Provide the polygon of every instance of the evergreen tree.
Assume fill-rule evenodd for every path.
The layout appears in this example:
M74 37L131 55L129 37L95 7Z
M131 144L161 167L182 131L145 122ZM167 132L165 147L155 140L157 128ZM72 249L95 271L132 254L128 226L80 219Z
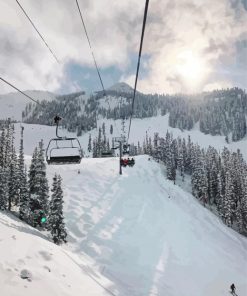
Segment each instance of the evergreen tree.
M174 181L174 185L175 184L176 176L176 171L175 160L174 151L172 151L172 145L168 147L167 158L166 164L167 166L167 179Z
M5 210L7 209L8 195L9 191L8 188L8 184L7 180L8 180L6 173L6 169L0 167L0 210Z
M97 150L97 141L95 140L93 140L93 158L94 158L98 157Z
M231 176L229 171L227 171L226 174L226 181L225 196L223 204L223 217L225 222L228 226L232 226L232 206L231 208L234 191L234 188L232 182Z
M27 180L27 175L25 167L24 158L23 136L24 129L22 126L21 131L21 136L19 153L18 162L18 175L17 180L18 178L19 198L20 206L19 211L19 215L20 219L25 220L27 223L30 208L29 210L29 196Z
M29 170L29 190L30 194L34 194L35 192L35 187L36 179L35 179L37 172L37 165L38 159L37 161L38 155L38 149L36 146L32 156L31 163Z
M13 203L16 205L18 205L19 201L19 197L18 176L17 157L14 147L12 147L13 150L11 154L11 159L9 164L8 173L8 187L9 191L8 198L9 196L8 206L8 210L10 211Z
M184 169L185 171L184 164L184 160L182 147L180 147L178 151L178 167L180 174L181 178L182 176L182 181L184 181L184 175L185 177Z
M48 181L46 177L46 167L45 163L44 154L43 142L42 140L39 144L39 149L35 149L29 173L30 178L29 181L30 203L30 207L33 214L35 210L41 210L44 214L46 216L48 212L48 206L49 192Z
M30 222L29 217L30 219L30 198L28 190L27 176L26 171L24 171L22 177L21 175L22 182L20 186L20 202L19 213L19 217L22 221L23 220L28 223Z
M88 152L91 152L92 150L92 143L91 134L89 134L88 148Z
M5 146L6 140L5 130L3 127L2 130L0 140L0 167L4 167L5 165L4 158L5 154L6 144Z
M111 123L110 128L110 133L112 136L113 132L113 125Z
M62 242L66 242L67 233L66 232L63 213L63 193L61 185L62 180L60 176L55 175L53 179L52 190L52 194L51 198L49 216L48 223L48 227L51 232L52 238L55 244L61 244Z

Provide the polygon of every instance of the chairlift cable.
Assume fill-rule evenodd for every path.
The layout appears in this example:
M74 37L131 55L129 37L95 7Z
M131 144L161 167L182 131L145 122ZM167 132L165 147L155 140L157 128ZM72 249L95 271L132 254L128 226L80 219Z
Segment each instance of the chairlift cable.
M105 97L109 107L109 110L111 110L109 102L109 99L107 98L105 88L103 82L98 65L96 61L96 59L94 53L89 37L85 23L84 19L83 18L82 14L78 0L76 0L77 7L80 15L80 17L84 30L88 43L94 63L96 69L100 82L103 92L103 97ZM114 124L119 134L118 126L117 128L117 126L114 119ZM97 119L97 113L96 115L96 121Z
M61 65L61 63L54 52L55 51L52 51L50 47L46 41L45 40L45 39L41 34L38 29L33 22L26 12L23 7L18 0L16 0L17 3L27 18L31 24L32 26L38 34L43 42L50 52L58 64ZM74 83L76 82L72 81L71 82L75 88L76 89L79 87ZM80 86L79 88L81 89Z
M149 0L146 0L145 8L144 13L143 22L141 38L140 46L139 50L139 54L137 66L136 73L135 82L133 98L132 103L131 113L129 127L128 134L128 138L127 143L129 140L130 131L131 127L132 119L134 108L134 104L136 95L136 91L138 78L140 63L140 62L142 51L143 42L145 30L146 24L147 15L148 11Z
M29 21L42 40L45 45L53 56L58 64L60 64L60 62L55 54L51 49L48 44L45 40L44 38L39 31L33 22L24 9L18 0L16 0L17 3Z
M81 11L78 1L79 0L76 0L77 7L80 15L81 20L85 33L90 49L91 50L91 54L93 58L95 67L101 84L103 91L104 96L106 95L104 86L100 73L96 60L94 54L89 37L87 31L83 17Z
M29 99L31 100L42 107L43 108L45 107L38 101L34 99L30 96L26 94L22 91L6 80L4 78L0 77L1 80L16 90L25 96Z

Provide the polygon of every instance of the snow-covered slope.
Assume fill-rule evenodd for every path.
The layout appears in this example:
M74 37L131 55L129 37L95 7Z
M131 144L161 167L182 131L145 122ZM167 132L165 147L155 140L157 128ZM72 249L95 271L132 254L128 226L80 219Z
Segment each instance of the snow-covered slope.
M136 165L132 168L125 168L123 176L118 176L118 159L96 159L84 158L80 165L48 166L48 174L50 182L55 173L61 174L63 179L66 223L69 231L69 249L78 256L84 258L84 252L95 259L99 266L99 271L116 285L117 295L145 296L149 295L170 296L191 296L226 295L232 281L237 285L238 296L246 295L247 289L246 275L247 271L247 244L246 239L226 226L214 215L204 208L188 193L181 188L166 180L163 167L152 161L148 161L146 156L136 157ZM184 133L177 129L168 128L168 116L142 119L133 119L130 137L130 142L143 141L146 131L151 135L158 131L161 135L165 135L167 129L173 131L174 137L179 135L187 137L189 133L193 141L203 146L213 145L220 150L225 144L224 137L205 135L196 129ZM38 141L43 138L46 145L55 132L55 128L35 125L25 125L24 136L25 153L30 155ZM106 124L106 132L109 133L110 123L114 126L114 136L118 136L121 125L119 120L115 122L108 120ZM244 147L246 140L228 145L233 149L242 146L242 152L247 156ZM85 151L88 143L88 133L79 138ZM91 132L93 137L97 135L97 130ZM98 121L99 127L104 121ZM16 130L20 127L17 123Z
M5 95L0 95L0 119L2 119L11 118L15 120L21 120L22 118L22 111L24 111L26 104L30 103L31 101L23 95L21 93L13 92L15 93L3 94ZM25 93L33 98L33 99L41 101L44 100L51 100L55 99L56 95L52 93L44 91L25 91Z
M138 141L142 144L146 136L146 132L153 137L154 133L158 132L160 136L165 137L167 130L173 133L174 138L180 136L186 138L190 135L193 142L198 144L202 147L206 148L210 145L221 151L226 145L230 150L235 151L239 148L247 161L247 148L246 150L247 141L246 137L240 141L227 144L224 136L218 136L206 135L199 131L198 125L192 131L182 131L176 128L169 127L168 122L168 115L164 116L159 116L150 118L140 119L133 118L132 122L132 126L130 134L129 142L137 145ZM51 138L55 138L55 127L29 124L22 124L24 127L24 148L25 154L31 155L41 139L43 139L46 146ZM100 119L98 122L98 127L102 126L103 121L106 125L106 133L109 138L114 137L119 137L121 133L121 120L114 121L112 120ZM87 149L89 134L90 132L93 139L98 133L96 129L95 129L79 137L82 147L87 155ZM20 128L20 124L16 124L16 146L17 152L19 148ZM76 136L75 134L66 132L65 130L61 130L59 134L69 136ZM113 124L113 135L110 135L110 125ZM129 120L126 123L126 133L128 130Z
M247 239L226 226L213 214L203 207L188 193L178 186L167 180L164 175L164 167L144 156L138 156L136 160L136 165L132 168L125 168L122 176L118 176L118 160L114 158L110 159L83 159L81 165L48 166L48 174L51 179L56 171L62 175L64 187L66 221L69 232L69 248L79 256L84 252L95 259L100 266L101 273L113 281L120 295L143 296L153 295L166 296L224 296L228 294L230 284L234 281L239 296L247 295Z
M49 242L43 234L21 222L13 216L8 216L0 211L0 278L1 296L51 296L98 295L109 295L107 289L112 287L112 283L96 272L93 268L92 263L86 255L80 254L81 258L70 252Z

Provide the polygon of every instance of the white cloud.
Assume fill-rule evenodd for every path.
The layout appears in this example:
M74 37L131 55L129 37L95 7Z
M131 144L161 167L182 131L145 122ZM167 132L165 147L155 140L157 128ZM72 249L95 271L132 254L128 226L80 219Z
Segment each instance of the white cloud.
M144 79L138 82L139 89L148 92L181 92L202 90L209 83L208 78L220 64L230 65L235 62L236 52L235 42L247 39L246 33L247 21L246 12L239 1L235 1L235 9L232 8L230 0L178 0L168 1L152 0L150 3L143 52L149 55L150 59L145 65L146 74ZM78 85L74 88L66 75L64 65L72 61L83 66L94 66L85 35L82 28L75 1L59 0L45 0L41 1L25 0L19 0L61 62L61 66L57 64L32 27L15 1L0 0L0 17L1 21L0 30L0 65L1 75L18 86L22 89L39 89L55 91L62 85L68 85L68 90L78 89ZM144 1L136 0L115 1L109 0L79 0L98 64L102 68L112 66L119 67L123 72L130 64L130 52L138 53L144 5ZM0 82L0 93L11 90ZM133 76L127 77L124 73L123 78L128 82L135 81ZM187 60L183 57L188 52L192 53ZM219 73L217 78L219 82L223 80Z
M183 92L194 92L203 90L204 86L208 84L212 74L217 85L222 85L223 76L220 71L215 74L221 67L229 67L234 64L237 57L236 42L242 40L247 39L246 31L247 23L247 13L244 9L240 1L235 1L236 8L232 8L230 0L212 1L185 0L163 1L156 0L151 2L150 13L145 39L145 43L144 52L149 54L151 58L149 62L149 75L144 79L138 82L139 89L143 91L162 92L166 93ZM131 81L132 77L125 77L125 81Z

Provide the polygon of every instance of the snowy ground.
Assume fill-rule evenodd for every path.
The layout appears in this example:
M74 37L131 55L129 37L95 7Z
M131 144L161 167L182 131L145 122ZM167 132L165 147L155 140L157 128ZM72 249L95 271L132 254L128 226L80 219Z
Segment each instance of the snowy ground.
M114 290L113 284L93 269L91 260L81 253L81 259L77 256L55 245L47 240L45 235L21 222L13 216L0 212L0 278L1 296L66 296L78 295L78 290L81 295L100 296L109 295L108 289Z
M125 168L122 176L118 176L118 159L84 159L80 165L55 166L49 166L48 172L50 179L55 172L59 172L63 178L65 197L65 206L66 222L70 233L68 249L80 256L85 252L96 261L99 271L116 285L119 295L144 296L158 295L163 296L190 296L227 295L230 284L234 281L239 296L247 295L247 239L227 227L214 215L202 206L188 193L165 179L162 166L144 156L136 158L136 165L132 168Z

